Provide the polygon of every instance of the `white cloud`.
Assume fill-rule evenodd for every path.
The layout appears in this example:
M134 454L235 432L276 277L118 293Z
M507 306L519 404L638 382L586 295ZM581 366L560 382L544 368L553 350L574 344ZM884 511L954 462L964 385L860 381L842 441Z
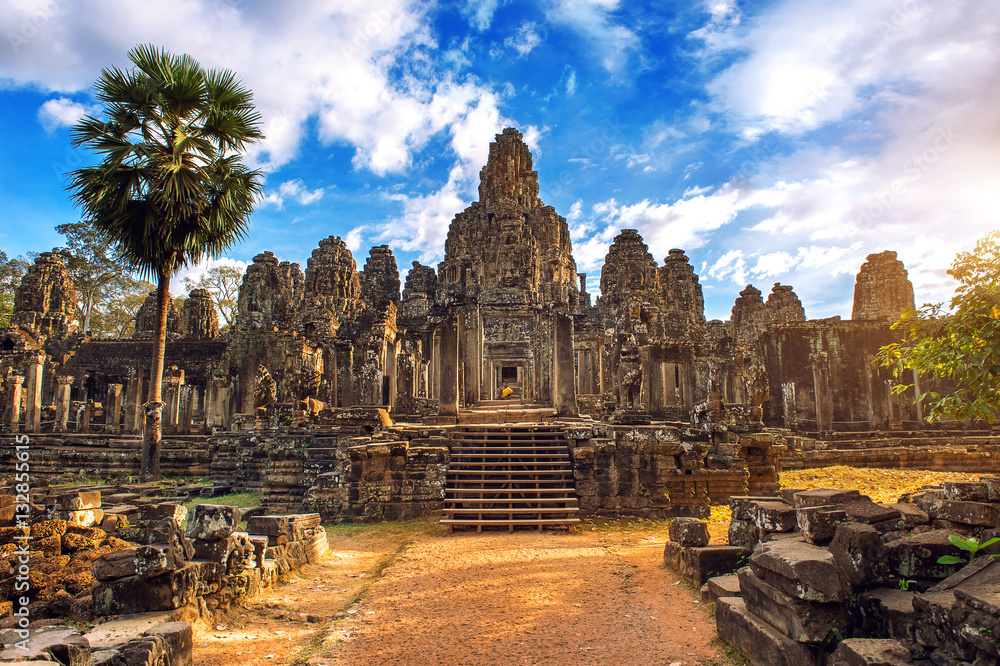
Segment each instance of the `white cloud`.
M470 25L480 31L484 31L488 29L492 22L494 14L499 7L507 2L500 0L467 0L463 12L469 19Z
M516 51L520 57L526 56L539 44L543 41L543 37L538 31L538 26L532 22L525 22L518 30L517 34L508 37L504 42L505 46Z
M635 33L615 21L612 14L618 8L619 0L552 0L547 9L547 17L551 21L565 25L587 40L592 50L600 59L602 66L613 74L621 74L630 56L639 46L639 41Z
M99 112L101 107L91 106L76 102L64 97L60 97L48 100L41 105L38 112L38 118L48 134L54 132L56 128L72 126L85 116Z
M567 96L572 96L576 93L577 87L577 74L574 68L567 66L568 74L565 80L565 88Z
M293 179L281 183L278 188L267 191L262 197L259 204L261 208L272 206L279 210L283 209L286 200L291 200L303 205L308 205L316 202L323 198L325 190L321 187L310 191L301 179Z

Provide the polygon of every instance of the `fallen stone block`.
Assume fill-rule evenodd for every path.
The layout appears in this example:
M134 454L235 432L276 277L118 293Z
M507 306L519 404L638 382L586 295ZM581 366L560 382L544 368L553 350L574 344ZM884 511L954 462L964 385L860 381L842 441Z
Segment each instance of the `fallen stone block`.
M927 525L930 521L930 516L922 509L916 505L911 503L896 503L889 505L900 512L900 516L897 525L897 529L908 530L919 525Z
M157 625L143 634L144 636L162 638L168 658L165 662L172 666L191 666L193 662L193 634L192 625L187 622L170 622Z
M711 577L702 588L702 600L708 602L714 602L721 597L741 597L741 592L739 579L737 574L728 574L720 576Z
M101 507L101 496L100 492L94 491L79 492L69 493L58 496L58 503L61 509L68 511L79 511L83 510L96 509Z
M723 640L739 649L753 665L784 666L805 666L815 663L815 656L812 649L785 636L763 620L749 612L742 598L722 597L717 600L715 609L718 634Z
M828 637L833 629L845 636L852 624L846 603L821 603L801 600L785 593L757 577L748 569L742 569L738 574L741 595L749 611L767 622L789 638L802 643L819 643Z
M135 550L135 558L134 558L136 574L146 578L159 575L169 571L175 570L183 566L185 561L184 555L174 543L159 543L140 546Z
M853 638L842 641L826 663L830 666L908 666L914 663L908 650L897 641L890 639Z
M828 550L798 540L785 539L761 544L754 552L750 559L750 567L756 575L786 593L802 600L830 603L840 603L848 600L852 592L851 584Z
M78 525L85 527L99 526L102 522L104 517L104 509L96 508L76 511L65 511L66 520L68 524Z
M188 526L187 535L192 538L205 540L218 539L225 539L238 529L241 514L239 507L223 505L200 504L195 506L194 515Z
M850 520L879 527L883 526L893 528L901 516L901 512L894 508L876 503L866 496L862 496L845 502L840 506L847 514Z
M967 525L986 527L996 527L1000 518L1000 506L980 502L964 501L936 500L929 505L928 513L932 519L942 520Z
M844 573L851 584L855 586L868 586L886 578L888 573L884 558L885 552L880 533L870 525L854 522L846 522L838 525L834 538L828 548L838 566Z
M954 482L946 481L941 484L942 491L945 499L953 501L978 502L988 502L991 500L988 484L981 482Z
M194 548L194 559L214 562L223 564L227 563L230 555L234 547L234 540L231 535L225 538L208 540L196 538L191 541Z
M281 545L291 539L291 522L288 516L280 516L267 515L263 516L254 516L248 519L246 531L250 534L268 536L271 546ZM284 537L283 541L279 538Z
M761 538L760 529L753 521L731 520L728 531L728 540L730 545L753 549L760 542Z
M188 563L182 568L149 578L137 576L108 581L97 581L92 588L93 607L95 616L115 615L177 609L190 603L196 598L199 567Z
M885 561L890 573L905 579L944 579L956 572L958 568L954 565L939 564L938 559L945 555L956 555L960 552L948 539L950 532L946 530L935 530L885 543Z
M807 541L815 545L824 545L828 543L834 538L838 526L847 520L847 513L840 509L834 509L824 506L808 507L796 510L796 519L799 530Z
M168 503L158 503L139 506L139 520L154 522L173 519L179 524L183 523L188 517L188 512L187 508L180 504Z
M699 588L706 583L709 578L734 572L746 564L746 558L751 554L749 550L738 546L712 545L701 547L685 547L675 542L667 542L664 551L664 561L666 565L679 573Z
M784 502L776 501L759 501L754 504L754 522L761 531L774 532L788 532L794 530L796 526L796 513L794 508Z
M799 492L794 495L795 507L797 509L816 506L835 506L844 504L848 502L858 500L861 496L859 490L815 489Z
M100 581L108 581L136 575L135 556L135 549L124 549L104 554L95 560L91 565L91 571L94 578Z
M16 629L0 630L0 642L4 647L0 652L0 662L24 662L29 661L54 662L63 666L89 666L91 651L90 645L82 632L74 628L57 625L30 629L27 639L27 651L17 646L18 642L24 640Z
M915 643L915 627L917 620L917 614L912 603L916 593L892 588L878 588L858 595L858 614L861 631L867 636L877 638L891 638L899 641L908 647Z
M753 521L755 518L755 509L754 504L759 501L774 501L775 497L761 496L731 496L728 503L732 513L732 519L742 521Z
M683 546L702 547L708 545L709 540L708 524L698 519L690 518L676 518L670 524L668 530L668 535L670 540L678 543Z

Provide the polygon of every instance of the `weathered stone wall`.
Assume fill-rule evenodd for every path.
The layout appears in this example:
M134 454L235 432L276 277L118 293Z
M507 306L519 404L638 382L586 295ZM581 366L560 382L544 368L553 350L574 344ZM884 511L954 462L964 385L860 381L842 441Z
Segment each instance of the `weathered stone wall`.
M38 337L64 337L74 333L76 325L77 294L62 259L54 253L46 252L37 256L16 290L11 323Z
M859 439L846 439L849 433L842 433L844 438L832 438L828 440L816 440L804 437L788 437L789 448L782 456L781 466L786 469L815 468L840 465L864 468L911 469L964 472L1000 473L1000 436L981 433L882 432L869 434ZM864 435L862 432L849 435Z

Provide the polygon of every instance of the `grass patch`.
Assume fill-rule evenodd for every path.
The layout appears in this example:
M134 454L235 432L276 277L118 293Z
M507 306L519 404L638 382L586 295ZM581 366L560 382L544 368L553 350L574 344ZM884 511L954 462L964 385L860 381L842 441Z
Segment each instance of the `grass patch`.
M262 499L262 493L234 493L216 497L208 498L194 498L184 502L184 506L190 510L196 505L203 504L223 505L236 506L242 508L249 508L261 505Z
M380 523L343 523L324 525L329 538L362 538L368 535L375 535L393 540L400 539L407 540L420 536L444 536L447 532L447 528L439 523L434 518L426 517L421 517L402 521L395 521Z

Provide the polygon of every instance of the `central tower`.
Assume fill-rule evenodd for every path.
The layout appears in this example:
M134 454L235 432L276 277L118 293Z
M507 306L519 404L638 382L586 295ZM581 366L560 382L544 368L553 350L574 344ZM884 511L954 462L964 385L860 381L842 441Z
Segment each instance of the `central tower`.
M459 396L467 407L498 397L505 386L512 389L520 401L556 407L562 413L576 413L572 355L572 312L578 303L577 273L566 220L538 199L538 176L532 168L532 156L519 131L508 127L491 143L488 160L480 175L479 200L455 216L450 226L443 260L439 265L437 303L446 310L442 327L457 326ZM442 414L447 412L445 401L451 370L446 367L442 376ZM442 368L447 365L449 331L442 331ZM558 363L565 356L569 363Z

